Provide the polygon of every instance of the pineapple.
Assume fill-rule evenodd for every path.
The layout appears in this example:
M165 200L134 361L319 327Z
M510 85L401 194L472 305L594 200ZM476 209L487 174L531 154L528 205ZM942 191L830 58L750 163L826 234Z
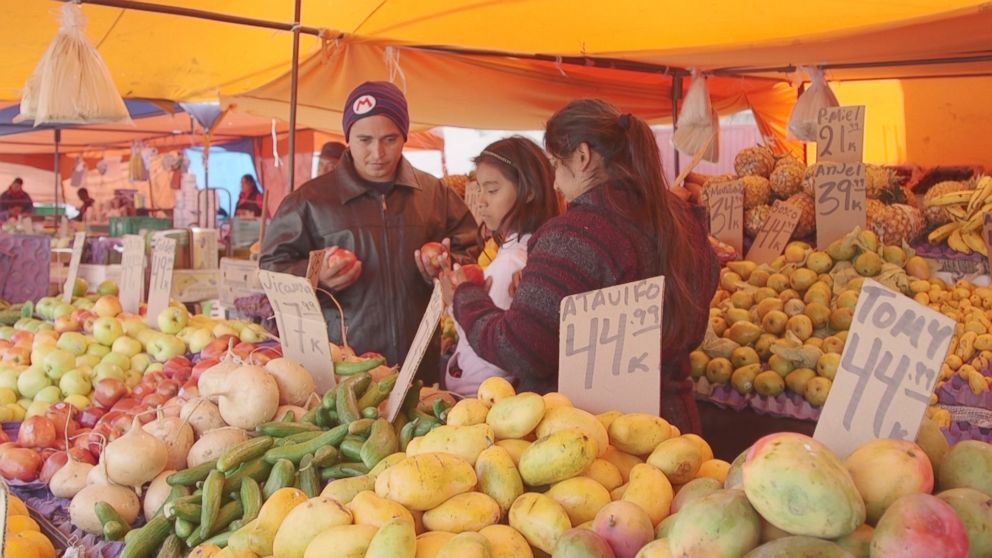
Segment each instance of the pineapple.
M793 195L784 202L800 208L801 214L793 233L792 239L800 239L808 237L816 231L816 221L815 202L813 196L805 193L800 192Z
M918 208L904 204L897 204L887 205L879 200L868 199L866 208L868 228L876 233L883 244L900 246L903 242L910 243L924 231L925 221L923 214Z
M759 176L748 175L750 176L743 176L740 180L743 185L744 206L745 210L750 209L765 204L769 203L771 189L770 188L769 179Z
M775 166L775 159L773 153L769 148L762 146L754 146L756 147L745 148L736 155L735 160L735 170L740 177L754 175L768 178Z
M871 199L881 199L883 190L887 189L892 181L892 176L890 172L882 166L867 164L865 167L865 185L867 197Z
M789 160L783 157L771 173L769 180L772 192L778 197L782 199L786 199L802 190L802 185L805 169L800 163L782 162Z
M771 210L771 206L764 204L746 210L744 214L744 227L746 235L752 238L756 237L759 232L770 215Z
M932 199L948 193L975 188L974 183L966 183L958 181L944 181L934 185L928 189L924 197L924 207ZM944 207L927 207L924 213L927 223L932 226L937 226L951 222L951 216Z
M819 164L814 164L809 166L805 169L802 181L802 190L803 192L815 197L815 174Z

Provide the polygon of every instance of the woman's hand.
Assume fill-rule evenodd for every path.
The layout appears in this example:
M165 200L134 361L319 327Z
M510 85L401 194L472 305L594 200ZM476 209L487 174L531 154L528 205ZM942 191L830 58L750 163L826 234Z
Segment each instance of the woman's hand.
M443 271L438 278L441 284L442 300L446 306L450 306L453 301L454 292L460 284L467 282L483 285L488 293L492 283L492 278L485 278L480 267L476 265L472 265L460 266L456 264L454 269Z

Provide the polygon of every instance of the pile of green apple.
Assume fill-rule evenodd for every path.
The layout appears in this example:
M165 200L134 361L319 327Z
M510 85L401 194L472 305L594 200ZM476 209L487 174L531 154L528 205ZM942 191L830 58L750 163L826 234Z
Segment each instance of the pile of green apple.
M87 294L88 286L83 280L76 282L72 304L63 303L61 298L45 297L35 303L36 317L24 318L11 327L0 327L0 422L15 421L44 413L50 405L63 400L79 410L87 408L95 384L107 378L122 380L130 389L138 384L144 374L162 370L165 361L191 353L199 353L216 340L256 343L265 339L268 335L259 325L235 320L216 320L201 314L192 315L180 304L174 303L157 315L152 326L144 316L123 312L117 293L117 286L111 282L100 283L94 294Z

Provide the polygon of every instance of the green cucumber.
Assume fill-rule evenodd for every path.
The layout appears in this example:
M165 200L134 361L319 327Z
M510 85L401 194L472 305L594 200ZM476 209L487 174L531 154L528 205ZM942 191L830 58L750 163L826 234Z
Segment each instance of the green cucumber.
M360 458L366 467L371 469L383 459L388 456L399 451L399 441L397 436L390 423L385 418L381 418L374 421L368 438L363 444L360 449Z
M314 425L309 423L293 422L271 421L257 426L256 431L264 435L276 438L282 438L303 432L310 432L320 430Z
M292 486L295 480L295 475L296 471L294 463L287 459L280 459L273 465L272 470L262 490L263 499L267 499L279 489Z
M204 483L203 494L203 501L201 511L200 527L204 534L208 536L215 530L215 524L219 515L223 497L224 476L221 471L215 470L210 473Z
M280 447L310 440L319 436L325 432L325 431L314 425L312 425L314 429L309 431L306 431L284 437L277 440L274 447Z
M388 397L394 386L398 378L398 374L392 374L385 377L381 380L371 385L361 397L358 402L359 408L373 407L377 406Z
M243 509L241 521L245 523L256 518L261 507L262 503L262 493L258 482L251 478L247 478L241 483L240 498Z
M364 440L351 438L352 439L347 438L341 442L339 449L343 458L352 461L361 461L361 449L365 442Z
M225 477L223 490L224 494L228 494L235 493L240 490L243 480L248 479L253 479L258 482L265 480L271 472L271 465L259 457L253 460L243 464Z
M297 474L297 483L300 489L306 494L308 498L313 498L319 495L321 491L320 479L317 467L313 463L313 455L309 454L301 460L301 466Z
M181 558L184 550L184 544L182 539L175 534L171 534L166 538L155 558Z
M357 462L344 462L322 469L320 474L323 481L367 475L369 470L363 463Z
M102 526L104 538L107 540L116 541L122 540L130 530L129 525L120 521L112 520L103 524Z
M174 532L179 538L185 539L189 537L199 526L194 522L177 517L174 524Z
M170 486L175 486L179 485L186 486L192 486L197 482L206 479L211 470L216 469L216 465L217 459L200 464L194 467L179 471L168 476L166 480Z
M160 547L172 531L172 524L163 516L157 516L152 519L143 527L131 531L131 535L126 541L120 558L148 558Z
M225 473L234 469L240 464L262 456L269 449L273 446L274 441L272 437L268 436L260 436L239 443L229 449L217 460L216 467L218 470Z
M346 435L348 427L347 425L339 425L310 440L291 445L273 448L267 451L263 458L266 462L274 464L281 459L287 459L296 464L308 453L313 453L323 446L340 444Z
M384 364L385 360L381 358L374 358L365 360L351 361L342 361L334 364L334 373L341 376L351 376L367 372Z
M328 445L320 448L314 453L313 464L319 468L320 468L332 465L338 460L339 452L334 446Z

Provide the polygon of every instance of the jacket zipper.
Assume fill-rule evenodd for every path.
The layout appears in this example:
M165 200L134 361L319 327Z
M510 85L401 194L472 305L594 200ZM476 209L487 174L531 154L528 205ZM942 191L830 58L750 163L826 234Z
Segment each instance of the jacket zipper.
M389 228L386 213L388 208L386 198L386 194L380 194L381 200L380 211L384 232L383 261L384 263L382 271L384 275L384 280L387 284L387 292L398 293L397 287L394 283L397 273L392 268L392 260L390 252ZM397 319L393 311L393 306L388 303L384 305L389 331L389 339L391 347L398 355L398 341L396 337ZM401 364L397 361L396 365Z

